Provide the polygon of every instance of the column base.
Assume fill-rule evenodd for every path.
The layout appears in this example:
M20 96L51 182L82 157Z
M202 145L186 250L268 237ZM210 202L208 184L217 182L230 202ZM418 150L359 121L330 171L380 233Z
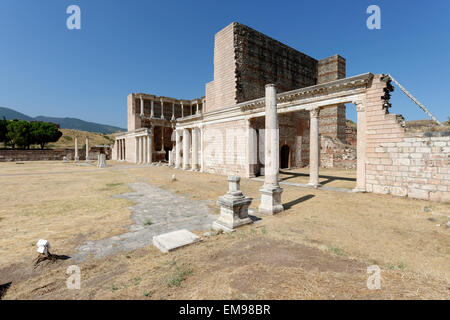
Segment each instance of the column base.
M79 157L74 157L74 162L77 163L79 162Z
M352 192L357 193L365 193L366 191L366 189L364 188L359 187L355 187L356 188L352 189Z
M261 198L261 202L258 210L260 213L273 215L278 213L284 211L284 208L281 203L281 194L284 190L280 187L275 185L268 185L264 184L262 188L260 188Z
M309 186L313 188L317 189L322 186L320 183L308 183L308 187Z
M237 227L247 224L250 224L254 222L249 218L244 218L246 219L240 219L236 220L236 218L231 226L230 224L224 222L219 219L213 222L212 227L213 230L217 231L230 232L234 232Z

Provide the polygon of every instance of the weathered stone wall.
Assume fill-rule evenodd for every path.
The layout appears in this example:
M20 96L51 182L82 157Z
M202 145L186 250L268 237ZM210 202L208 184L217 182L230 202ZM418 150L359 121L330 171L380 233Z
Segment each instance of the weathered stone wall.
M74 158L74 149L43 150L17 150L5 149L0 151L0 162L11 161L36 161L59 160L63 160L63 157L66 156L73 160ZM85 160L85 149L79 149L78 154L80 160ZM89 152L90 159L96 159L98 155L94 152Z
M236 65L236 102L242 102L263 97L265 93L265 85L269 83L276 84L278 93L292 90L317 84L317 60L290 47L255 30L241 24L236 23L235 26L234 40Z
M208 84L208 89L206 93L206 99L207 99L205 112L232 106L236 104L236 76L235 72L236 68L235 61L234 32L235 24L231 24L215 34L214 55L214 82ZM213 92L214 97L208 96Z
M366 191L385 194L390 193L394 195L437 201L450 201L450 133L436 133L437 137L422 133L406 133L402 125L402 117L394 114L388 114L383 107L383 102L381 98L384 94L383 90L386 86L385 82L381 80L381 75L376 75L371 86L367 91L366 98L366 114L367 120L366 137L367 141L366 148Z
M335 80L342 79L346 77L346 60L342 57L338 55L334 55L332 56L318 61L318 75L317 84L320 84Z
M229 174L231 173L243 176L249 176L249 167L247 158L248 144L248 134L246 121L241 120L229 122L206 125L204 131L204 171L219 174Z
M129 131L133 131L136 129L141 128L141 120L139 115L141 111L136 107L140 106L136 103L136 99L134 94L132 93L127 96L127 130Z
M339 168L352 169L356 168L356 161L357 157L356 152L356 148L347 143L343 143L341 140L322 135L320 142L321 146L320 153L320 166L326 168Z

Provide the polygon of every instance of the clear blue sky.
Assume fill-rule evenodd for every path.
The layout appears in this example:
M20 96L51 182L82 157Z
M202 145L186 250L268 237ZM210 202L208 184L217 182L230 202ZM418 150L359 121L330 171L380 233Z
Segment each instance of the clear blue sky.
M131 92L144 92L187 99L204 96L204 84L213 80L213 42L215 33L233 21L241 22L318 59L338 53L347 59L347 76L368 72L377 73L391 73L441 120L446 120L450 113L450 0L418 1L367 1L363 0L321 1L262 1L215 1L73 0L0 0L0 106L12 108L29 115L66 116L126 127L126 95ZM394 94L392 112L401 113L409 120L426 118L425 114L397 90ZM81 7L81 30L67 30L66 25L66 7L75 3ZM372 3L381 7L381 30L366 29L366 9ZM348 111L348 116L354 119L354 111Z

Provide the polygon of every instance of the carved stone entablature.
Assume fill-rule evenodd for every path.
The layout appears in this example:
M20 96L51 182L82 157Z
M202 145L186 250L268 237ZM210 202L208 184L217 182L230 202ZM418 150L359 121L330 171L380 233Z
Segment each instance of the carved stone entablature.
M327 95L348 89L366 88L369 81L373 78L373 74L369 73L337 80L318 85L303 88L281 93L277 95L277 103L288 103L296 100ZM239 105L241 111L245 112L250 110L257 109L264 106L264 98L258 99L243 103Z

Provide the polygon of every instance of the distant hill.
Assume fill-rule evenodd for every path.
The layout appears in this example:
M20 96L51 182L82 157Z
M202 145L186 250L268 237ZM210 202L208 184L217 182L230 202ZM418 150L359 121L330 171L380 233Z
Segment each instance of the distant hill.
M73 129L91 132L96 132L105 134L109 134L114 133L120 131L126 131L126 129L108 125L91 122L86 121L74 118L62 118L42 116L32 117L21 113L9 108L0 107L0 119L4 117L9 120L15 119L31 121L39 121L50 122L54 123L59 124L62 129Z

